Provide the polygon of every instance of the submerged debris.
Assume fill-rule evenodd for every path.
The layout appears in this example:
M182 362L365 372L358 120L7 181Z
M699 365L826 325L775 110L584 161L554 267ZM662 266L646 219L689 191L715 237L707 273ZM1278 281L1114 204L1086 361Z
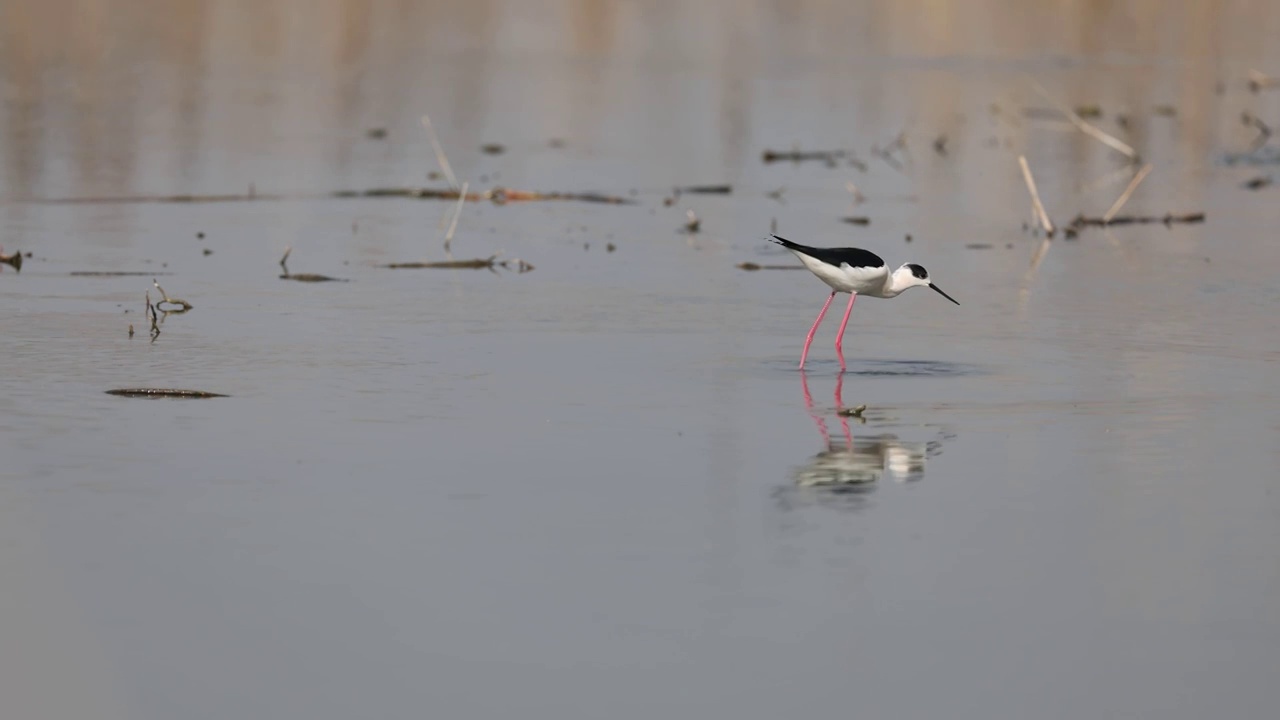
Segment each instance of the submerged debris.
M732 194L732 185L728 184L720 185L698 185L675 188L676 194Z
M778 151L766 149L763 153L762 158L764 163L782 162L787 161L796 163L808 161L818 161L823 162L832 167L836 166L838 160L854 157L851 152L845 150L811 151L792 150L788 151Z
M780 265L762 264L746 261L738 264L734 267L747 271L772 270L795 270L806 269L801 265Z
M16 272L20 272L23 261L23 256L21 251L15 251L13 254L6 256L0 251L0 263L11 265L15 270Z
M487 258L480 258L465 260L455 260L391 263L379 266L388 269L483 269L496 270L496 268L513 269L518 273L524 273L535 269L533 265L520 259L515 259L500 261L496 259L500 256L496 254Z
M184 313L193 307L190 303L182 299L170 298L161 286L158 285L158 281L153 277L153 285L160 293L163 299L156 303L157 309L167 314L179 314ZM177 307L170 308L160 307L163 305L172 305Z
M296 274L291 274L287 267L287 259L291 252L291 246L288 245L279 263L284 273L278 277L281 279L302 282L347 282L348 280L344 278L336 278L323 275L310 273Z
M326 199L396 198L430 200L458 200L460 190L449 188L399 187L377 187L359 190L342 190L314 193L278 193L216 194L202 195L188 194L166 195L104 196L53 198L31 198L30 202L49 204L78 204L213 203L307 200ZM470 201L490 201L497 204L520 201L572 201L611 204L634 204L635 201L619 196L590 192L555 192L528 191L496 187L486 191L469 193L466 199Z
M176 398L195 399L206 398L229 397L228 395L200 390L161 388L122 388L104 391L107 394L128 397L157 398Z
M1161 223L1167 226L1174 224L1195 224L1205 222L1206 214L1202 212L1176 215L1171 213L1160 216L1118 216L1109 218L1091 218L1080 215L1073 220L1070 227L1074 229L1078 229L1089 226L1099 227L1136 224L1152 224Z
M1260 190L1273 184L1273 177L1269 176L1258 176L1247 181L1242 184L1243 188L1251 190Z
M148 271L70 271L69 276L92 277L113 277L144 276L161 276L172 275L172 273Z
M700 232L701 221L692 209L688 209L686 215L687 219L683 227L684 232L691 234L695 234Z
M1250 147L1249 153L1257 151L1267 143L1272 135L1272 130L1270 126L1252 113L1246 111L1242 113L1241 120L1244 125L1256 129L1258 133Z
M847 216L841 218L841 222L862 226L870 225L870 218L866 216Z
M1222 156L1221 162L1227 166L1242 165L1259 166L1280 164L1280 147L1273 145L1264 145L1248 152L1227 153Z

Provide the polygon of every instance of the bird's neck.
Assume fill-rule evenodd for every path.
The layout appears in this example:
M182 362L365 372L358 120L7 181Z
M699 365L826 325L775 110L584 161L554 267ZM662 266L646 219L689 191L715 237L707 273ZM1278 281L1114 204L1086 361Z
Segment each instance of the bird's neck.
M889 275L886 281L884 292L884 297L893 297L901 293L914 285L914 277L910 270L906 268L901 268Z

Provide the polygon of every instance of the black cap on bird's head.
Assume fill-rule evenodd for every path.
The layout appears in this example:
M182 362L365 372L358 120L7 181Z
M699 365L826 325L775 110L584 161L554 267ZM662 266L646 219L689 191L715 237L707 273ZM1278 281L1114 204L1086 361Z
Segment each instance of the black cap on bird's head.
M927 286L955 304L960 305L957 301L942 290L929 280L929 276L927 271L923 266L913 263L907 263L903 267L909 270L917 281L917 284Z

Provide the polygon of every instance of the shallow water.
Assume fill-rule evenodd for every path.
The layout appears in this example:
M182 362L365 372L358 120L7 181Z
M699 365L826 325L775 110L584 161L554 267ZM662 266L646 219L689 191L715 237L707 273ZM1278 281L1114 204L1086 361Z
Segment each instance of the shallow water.
M1274 189L1239 188L1269 168L1222 162L1253 139L1239 113L1280 119L1280 91L1249 93L1248 69L1280 71L1277 10L1215 2L1187 10L1134 2L1014 12L1022 3L642 3L210 3L178 12L141 2L83 5L69 28L55 4L9 3L0 12L0 244L33 253L19 274L0 270L0 702L11 717L597 717L773 717L804 712L879 717L1268 717L1280 662L1277 365L1280 355ZM380 269L377 264L443 258L441 224L452 202L329 198L221 203L56 203L49 200L193 193L301 193L427 184L435 158L417 119L429 110L456 172L477 187L620 193L637 204L467 203L452 247L456 257L521 257L532 273ZM793 366L826 290L806 272L738 271L737 262L793 263L765 238L774 219L781 235L823 246L852 244L924 266L961 307L925 292L858 301L844 342L849 371L839 378L829 317L801 374ZM1128 181L1114 152L1023 109L1048 107L1028 78L1069 103L1100 105L1099 126L1130 141L1155 169L1124 208L1131 213L1207 212L1205 225L1125 227L1054 240L1039 262L1017 155L1026 153L1052 218L1103 214ZM166 291L195 305L149 340L142 302L151 277L72 277L74 271L154 271ZM855 149L868 168L760 162L763 150ZM106 389L184 387L231 395L203 401L120 398ZM289 270L351 279L322 285L280 281L278 259L290 245ZM725 182L734 193L663 201L674 186ZM872 155L905 132L901 171ZM696 209L703 232L681 234L686 209ZM865 403L862 419L835 413Z

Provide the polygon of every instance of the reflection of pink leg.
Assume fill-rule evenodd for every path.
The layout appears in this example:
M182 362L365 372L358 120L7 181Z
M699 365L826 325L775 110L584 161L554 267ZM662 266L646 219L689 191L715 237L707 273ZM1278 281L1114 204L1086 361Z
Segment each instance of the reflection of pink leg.
M802 371L808 352L817 330L830 305L837 292L832 291L807 336L799 366Z
M842 371L845 370L845 362L842 350L842 341L844 334L857 294L851 293L850 299L839 330L836 337L835 344L838 357L840 361L840 367Z
M825 422L815 410L814 405L807 382L807 375L801 370L802 386L806 409L817 426L824 442L824 448L829 448L830 444L830 437Z
M834 396L836 412L843 431L844 436L847 442L847 449L853 450L853 440L847 417L839 411L843 410L842 390L844 373L837 373L837 382L835 388Z

